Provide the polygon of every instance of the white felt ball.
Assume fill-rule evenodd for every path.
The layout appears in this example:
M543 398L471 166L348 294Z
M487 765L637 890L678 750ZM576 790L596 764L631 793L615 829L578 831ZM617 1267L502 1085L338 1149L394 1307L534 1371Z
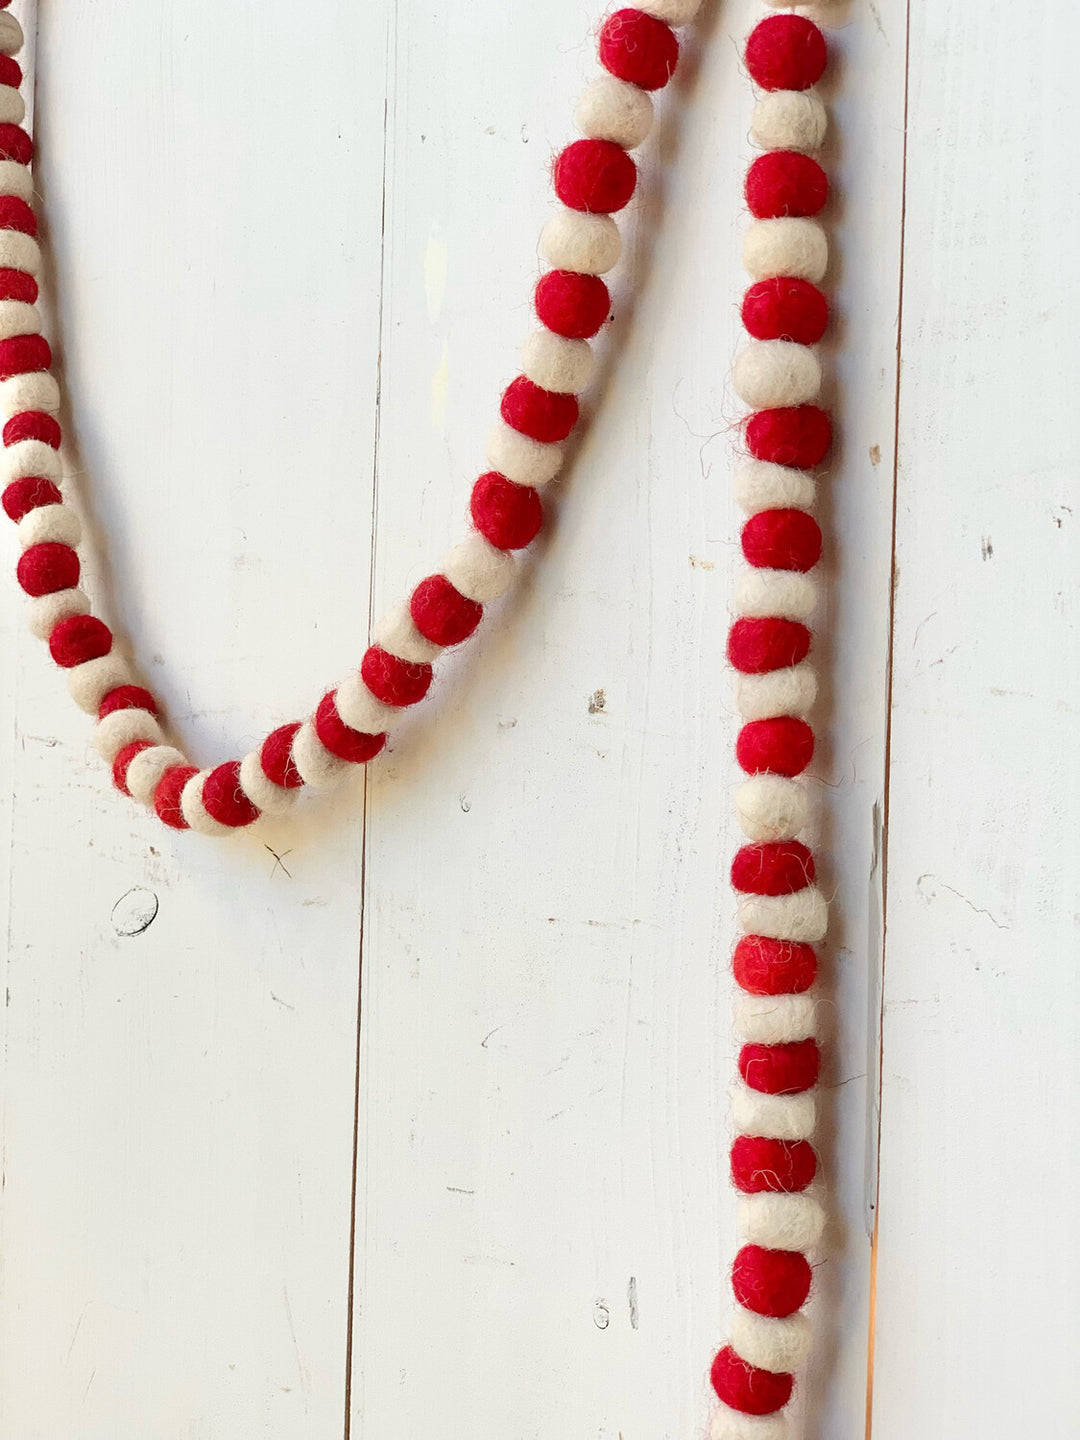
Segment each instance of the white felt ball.
M737 1209L739 1230L746 1242L771 1249L806 1251L816 1246L824 1229L825 1215L822 1207L815 1197L807 1193L789 1194L763 1192L741 1197Z
M701 0L639 0L636 8L674 27L684 26L692 21L700 8Z
M171 768L188 765L188 760L179 750L167 745L156 745L140 752L129 762L126 773L126 783L129 793L141 804L152 808L156 789L166 771Z
M364 734L376 735L388 733L403 718L403 709L389 706L376 698L367 688L362 679L360 672L356 671L338 686L335 692L335 703L339 716L346 725Z
M540 239L541 250L546 260L555 268L586 274L601 275L611 270L619 260L622 241L617 225L608 215L590 214L563 207L544 224Z
M736 685L736 701L740 716L747 721L766 719L786 715L806 716L815 704L817 692L817 676L812 665L804 661L798 665L758 674L739 674Z
M586 137L610 141L626 149L632 149L640 145L648 135L653 121L653 104L649 94L637 86L604 73L593 81L580 97L576 111L576 123Z
M34 276L39 274L41 266L41 254L36 239L20 231L5 230L0 232L0 267L24 270ZM4 17L0 11L0 21Z
M790 895L772 896L750 895L741 898L738 910L739 923L743 933L813 944L823 940L827 930L827 905L824 897L816 887L812 886Z
M204 784L211 771L203 770L191 777L182 789L180 800L180 808L184 818L190 828L197 833L212 838L222 838L236 833L235 829L221 823L212 817L206 809L202 797Z
M809 1356L811 1344L811 1326L807 1315L798 1312L781 1319L758 1314L741 1306L736 1306L730 1331L730 1344L737 1354L750 1365L775 1373L790 1373L803 1367Z
M828 262L828 241L823 227L809 218L785 218L755 220L746 232L743 249L743 265L755 281L784 275L806 279L816 284L824 277Z
M816 498L815 478L807 472L769 462L754 460L743 465L736 473L734 481L734 495L737 503L744 512L752 515L763 509L783 508L812 509Z
M70 588L30 599L27 608L29 629L36 638L46 641L59 622L74 615L90 613L89 598L79 588Z
M13 160L0 160L0 195L14 195L28 203L32 201L34 193L33 181L29 168Z
M806 827L809 816L809 801L805 789L794 780L772 774L760 774L752 777L739 786L735 794L735 807L739 824L748 838L759 843L770 843L793 838Z
M813 1090L793 1095L772 1095L756 1091L740 1081L732 1088L732 1123L736 1133L790 1141L809 1138L813 1134L816 1122L816 1102Z
M804 622L813 612L817 603L817 585L809 575L800 572L759 567L750 567L740 572L736 580L735 609L738 615L748 617L781 617Z
M156 718L148 711L132 708L114 710L102 718L93 729L92 742L100 757L111 764L121 749L137 740L147 740L158 746L164 738Z
M291 810L302 792L299 787L289 788L277 785L266 775L261 763L260 754L257 750L247 754L241 762L239 780L242 791L260 811L272 814L280 814ZM129 789L132 788L129 777Z
M752 117L750 135L754 144L765 150L790 150L807 153L818 150L823 144L827 128L827 113L820 96L814 89L801 91L782 90L764 94L756 103Z
M754 341L749 343L735 359L732 375L734 389L743 402L755 409L795 406L811 402L819 395L821 384L821 366L814 351L807 346L783 340Z
M812 1037L816 1032L816 999L809 993L775 995L754 995L743 993L738 996L735 1005L735 1030L743 1042L770 1045L793 1043Z
M16 336L40 333L42 323L40 314L35 306L29 303L12 300L2 300L0 304L0 340Z
M411 664L430 663L441 651L441 647L426 639L416 627L407 603L401 602L379 620L372 629L371 641L389 653Z
M763 1416L755 1416L744 1414L721 1404L720 1408L712 1416L708 1431L708 1440L790 1440L791 1432L786 1418L782 1411Z
M129 664L121 655L113 651L106 655L86 661L68 670L67 681L70 694L79 708L95 716L104 697L111 690L123 685L135 683Z
M552 480L561 468L564 456L562 447L553 443L540 442L521 434L500 420L489 434L486 452L487 461L497 471L519 485L541 488Z
M77 515L70 506L59 503L37 507L26 514L16 527L20 544L24 549L40 543L60 543L73 547L77 545L81 537L81 526Z
M453 547L443 562L442 572L459 593L470 599L483 604L498 598L508 589L514 577L516 567L512 554L492 546L480 533L474 533Z
M10 56L15 54L22 48L24 41L23 31L19 23L10 12L0 12L0 54Z
M355 773L362 768L335 756L323 746L311 721L307 720L300 727L292 742L291 752L294 763L305 784L317 789L329 787L339 783L351 773Z
M6 447L0 453L0 473L5 484L20 477L43 477L58 483L63 475L58 451L40 440L27 439Z
M21 125L26 113L24 100L18 89L10 86L0 85L0 123L5 123Z
M0 382L0 414L5 420L25 410L35 410L55 415L60 407L60 393L57 381L49 372L39 371L16 375Z
M533 332L524 343L522 351L522 370L528 379L545 390L576 394L584 390L589 382L593 366L593 352L587 341L566 338L546 329L540 329Z

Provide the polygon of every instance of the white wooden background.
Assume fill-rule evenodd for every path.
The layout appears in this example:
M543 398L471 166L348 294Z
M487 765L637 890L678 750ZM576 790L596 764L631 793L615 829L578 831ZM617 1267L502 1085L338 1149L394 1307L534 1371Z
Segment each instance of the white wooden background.
M0 1440L407 1440L687 1440L707 1416L706 1365L724 1329L734 1210L725 1180L730 1034L732 708L723 650L739 522L729 499L730 394L750 93L737 58L756 0L711 4L648 151L627 266L641 297L617 322L592 424L529 571L388 758L307 822L227 845L170 833L115 796L8 580L0 597L0 842L7 868L0 1278ZM825 736L817 768L835 919L824 980L833 1003L825 1148L835 1210L817 1286L827 1320L807 1394L808 1439L1068 1435L1077 1406L1077 713L1078 338L1075 6L857 0L833 6L836 352L841 443L826 487ZM36 123L76 488L108 555L97 582L184 737L205 762L236 754L357 662L370 617L429 569L460 525L485 433L527 327L548 164L591 63L595 0L501 3L41 0Z

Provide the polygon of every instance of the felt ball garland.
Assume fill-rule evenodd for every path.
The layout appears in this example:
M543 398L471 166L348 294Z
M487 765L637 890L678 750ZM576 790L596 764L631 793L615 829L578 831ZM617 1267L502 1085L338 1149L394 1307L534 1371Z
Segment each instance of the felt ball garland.
M45 641L77 704L95 718L94 744L109 765L116 789L151 809L166 826L222 837L253 824L263 812L286 813L304 788L336 784L381 752L393 727L431 690L436 657L476 632L486 606L505 592L515 575L514 553L529 546L544 524L543 490L558 474L592 368L590 344L610 314L610 295L602 276L618 262L622 241L613 216L626 208L637 187L638 169L629 152L645 141L653 121L653 94L669 83L680 54L675 28L693 20L701 0L644 0L609 14L598 31L599 72L576 106L580 136L559 152L551 171L558 207L542 231L541 249L551 265L535 286L534 307L539 326L523 347L521 372L505 389L486 451L489 468L474 483L468 510L473 529L402 603L376 624L358 670L324 696L309 719L280 726L244 758L199 771L166 737L159 707L80 588L79 523L63 494L59 387L51 374L52 354L36 308L41 263L31 173L33 146L23 122L21 27L0 2L0 503L18 529L22 550L16 578L30 601L30 629ZM803 175L772 187L810 190ZM802 643L785 634L771 643L790 648Z
M750 167L744 192L752 220L743 257L753 280L740 310L749 340L733 366L733 386L752 410L743 429L750 460L736 480L736 496L747 514L740 541L747 567L736 582L736 614L727 640L743 725L736 742L736 759L746 778L736 791L736 814L747 841L736 853L730 870L743 934L735 948L736 1028L741 1044L732 1108L736 1133L729 1156L743 1242L731 1270L734 1311L728 1342L716 1355L709 1373L719 1406L712 1418L709 1440L781 1440L790 1433L785 1414L810 1346L810 1323L803 1309L813 1286L810 1258L824 1224L822 1206L811 1190L818 1168L812 1141L821 1056L815 1033L816 944L825 936L826 905L817 885L814 855L800 838L810 813L802 777L814 753L814 733L806 717L816 695L808 621L817 599L811 573L821 557L822 534L810 511L816 488L810 472L826 458L831 442L830 416L816 404L822 376L813 347L827 329L828 303L818 286L827 265L828 241L816 217L828 201L828 178L813 154L825 137L824 106L810 90L826 68L826 42L817 25L795 14L775 14L758 24L746 42L746 68L761 91L751 135L764 152Z

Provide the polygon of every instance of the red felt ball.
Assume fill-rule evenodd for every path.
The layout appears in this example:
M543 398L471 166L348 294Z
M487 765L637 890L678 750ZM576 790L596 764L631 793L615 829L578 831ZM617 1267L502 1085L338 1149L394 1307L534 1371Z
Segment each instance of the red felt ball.
M831 421L827 413L815 405L803 405L762 410L750 415L746 427L746 439L749 450L756 459L809 470L822 462L828 452L832 439Z
M51 349L46 339L41 334L27 334L0 340L0 379L6 379L17 374L48 370L52 362Z
M2 502L5 512L12 521L16 523L32 510L41 506L62 503L62 495L55 483L45 477L23 477L10 483L3 491Z
M744 617L735 621L730 628L727 649L728 660L740 673L759 674L797 664L808 655L811 643L811 633L806 626L794 621L776 617Z
M12 87L17 89L21 85L23 77L21 67L15 59L8 56L0 56L0 84ZM6 8L11 0L4 0L4 4L0 4L0 8Z
M753 338L764 340L782 339L806 345L814 344L822 338L828 323L828 302L822 292L808 280L794 277L774 277L757 282L748 289L743 299L741 313L744 326Z
M156 699L147 689L131 684L116 687L105 694L98 708L98 720L116 711L131 709L143 710L155 716L159 714Z
M278 727L266 737L260 749L260 763L264 773L271 782L287 789L297 789L304 783L292 757L292 743L300 727L299 721Z
M816 871L813 855L807 846L796 840L769 843L745 845L738 850L731 867L731 884L737 892L772 896L795 893L813 883Z
M804 511L796 509L761 510L749 518L743 529L741 539L744 556L752 566L806 572L819 562L822 548L822 534L817 522Z
M338 758L354 764L365 764L381 751L385 745L386 737L385 733L371 734L353 729L342 720L336 706L335 692L328 692L321 700L314 718L314 727L320 741L327 750Z
M748 39L745 52L747 67L755 83L765 90L804 90L815 84L824 72L827 60L827 45L822 31L808 19L792 14L783 14L766 18L755 27Z
M88 614L81 614L69 617L59 622L53 629L49 638L49 649L55 663L62 668L71 668L92 659L100 658L111 651L113 638L112 633L104 622Z
M817 1083L820 1065L820 1052L815 1040L808 1039L774 1045L748 1044L743 1046L739 1058L739 1069L743 1079L750 1088L761 1093L786 1095L800 1093L811 1088Z
M240 761L232 760L217 766L205 777L202 788L202 803L207 813L220 824L233 828L240 828L252 824L262 813L242 789L240 781Z
M36 237L37 233L37 220L33 210L21 197L10 195L0 195L0 230L15 230Z
M123 746L114 759L112 767L112 776L115 787L122 793L126 795L130 794L127 784L127 774L128 766L135 756L153 745L152 740L140 739Z
M659 89L667 84L675 70L679 54L678 41L672 29L663 22L637 9L625 8L612 13L604 23L599 35L599 59L603 67L616 77L648 91Z
M745 184L745 194L749 209L756 218L805 217L817 215L827 203L829 189L827 175L820 165L809 156L793 151L772 151L758 157L749 168Z
M17 564L16 572L18 583L26 594L36 597L71 588L77 584L80 571L78 556L70 546L55 542L45 542L28 547L22 554Z
M6 299L22 301L31 304L36 303L39 291L36 280L27 272L6 267L0 267L0 300Z
M414 590L409 603L412 619L420 633L433 644L445 647L460 644L475 631L483 615L483 605L462 595L443 574L435 574L420 582Z
M562 270L553 270L543 274L536 287L534 301L537 316L545 327L567 338L584 339L595 336L610 314L610 293L601 277Z
M182 830L189 828L186 820L183 815L180 802L183 789L191 777L199 773L197 767L189 766L176 766L165 770L154 792L154 804L155 812L161 821L171 828Z
M791 778L805 770L812 760L814 748L813 730L804 720L790 716L783 716L749 722L742 727L737 738L736 751L739 764L747 774L767 772Z
M769 1193L796 1193L806 1189L814 1181L817 1165L816 1152L807 1140L785 1141L770 1138L740 1135L734 1140L731 1150L731 1171L733 1184L744 1194Z
M383 703L397 707L409 706L422 700L429 689L433 674L431 665L405 661L376 646L370 646L366 652L361 663L361 676L368 690Z
M798 1251L775 1250L748 1244L738 1252L733 1265L732 1280L735 1297L742 1306L759 1314L775 1318L785 1317L797 1311L807 1300L812 1280L812 1271L806 1257Z
M763 995L800 993L810 988L816 978L817 962L815 951L809 944L754 935L741 937L735 948L733 959L733 973L737 984L749 993Z
M35 411L21 411L8 420L3 428L2 436L4 445L9 446L24 440L37 440L59 450L62 438L61 428L56 420L45 412Z
M8 123L0 124L0 159L10 159L24 165L32 163L33 145L30 136L18 126Z
M559 199L569 208L590 213L609 213L621 210L629 202L635 189L637 173L635 163L623 148L608 140L590 138L576 141L565 147L556 159L553 171L554 188Z
M774 1373L748 1364L729 1346L719 1352L712 1365L711 1378L714 1389L721 1401L732 1409L749 1415L767 1415L781 1409L790 1399L793 1388L793 1377L789 1374Z
M522 375L513 380L503 394L500 410L503 419L510 427L535 440L545 442L557 442L567 438L577 422L579 414L578 400L571 394L544 390Z
M535 489L517 484L497 472L487 472L479 477L473 487L470 502L470 515L477 530L496 548L510 550L524 548L535 538L543 524L543 510L539 494Z

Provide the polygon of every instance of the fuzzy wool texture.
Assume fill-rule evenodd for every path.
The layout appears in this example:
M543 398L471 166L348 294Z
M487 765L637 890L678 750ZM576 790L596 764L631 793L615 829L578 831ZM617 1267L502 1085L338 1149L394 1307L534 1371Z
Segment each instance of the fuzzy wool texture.
M751 617L779 616L798 621L806 621L815 610L818 600L818 589L815 581L806 573L760 567L751 567L739 573L736 580L735 599L735 611L737 615Z
M244 793L260 811L277 815L286 814L293 808L301 792L300 788L289 788L275 784L263 770L260 752L256 750L245 755L240 766L240 784Z
M811 1346L811 1331L809 1319L805 1314L798 1313L785 1317L773 1317L758 1314L741 1306L735 1306L729 1334L732 1347L741 1358L756 1367L778 1373L789 1373L802 1367L807 1361Z
M350 773L355 773L355 768L350 762L342 760L329 752L321 742L310 719L301 724L292 744L292 758L305 784L315 789L329 788L339 783Z
M171 768L187 765L187 758L177 749L171 746L158 744L142 751L129 762L126 773L126 786L131 796L143 805L152 808L156 789L166 771Z
M512 555L493 546L479 533L473 533L453 547L444 560L443 573L460 594L483 605L498 598L511 586L515 571L515 563Z
M815 669L807 660L798 664L759 674L740 674L736 682L736 703L740 716L747 722L788 716L805 717L812 709L816 700L818 684Z
M720 1408L713 1413L708 1429L708 1440L792 1440L792 1433L787 1419L782 1412L762 1416L746 1415L721 1403Z
M187 826L197 833L210 838L223 838L234 833L233 828L225 825L214 819L207 810L203 800L203 786L213 770L202 770L191 776L184 786L180 798L180 809Z
M0 12L0 54L10 56L17 54L24 44L24 37L21 25L15 17L7 12Z
M811 886L795 894L783 896L747 896L741 898L738 908L739 925L744 934L762 935L768 938L806 942L814 945L823 939L827 930L827 905L824 897L816 887Z
M636 148L646 139L653 123L654 109L650 95L638 87L609 74L603 74L591 82L579 99L575 116L578 127L586 137L606 140L628 149Z
M618 227L609 215L595 215L564 207L549 218L542 230L540 240L541 251L548 263L558 269L593 275L604 275L617 264L621 254L622 242Z
M400 601L373 626L370 641L403 660L412 663L430 663L440 652L441 647L421 635L413 619L408 603Z
M731 1098L732 1119L735 1130L740 1134L786 1141L808 1140L813 1134L816 1123L816 1100L812 1091L791 1095L772 1095L752 1089L740 1080L733 1086Z
M692 22L700 8L701 0L639 0L637 7L643 12L675 28L684 26Z
M71 587L62 590L29 599L27 606L28 629L38 640L47 641L54 628L63 620L77 614L89 614L91 608L89 599L79 587Z
M20 125L24 119L26 114L25 103L18 89L5 85L0 85L0 123L6 123Z
M586 388L591 377L594 360L592 349L586 340L569 339L544 328L530 333L522 348L522 371L530 381L544 390L577 394Z
M359 671L355 671L338 686L335 692L335 703L339 716L346 725L360 733L373 734L387 733L400 722L402 715L398 708L385 704L374 696L364 683Z
M136 683L131 667L124 657L114 650L101 657L89 660L68 670L67 680L69 691L76 704L87 713L96 716L105 695L122 685Z
M164 737L157 719L147 711L139 709L121 709L110 712L97 722L91 739L95 749L102 759L111 764L121 749L137 740L146 740L157 746L163 743Z
M24 271L36 278L41 271L41 253L37 241L32 237L20 231L5 230L0 232L0 268Z
M744 267L755 281L783 276L805 279L817 284L822 280L828 268L829 248L825 230L816 220L798 217L755 220L749 227L744 238L742 259Z
M788 150L809 153L819 150L824 142L827 131L827 114L823 101L815 89L801 91L782 90L766 93L757 101L752 116L750 134L752 142L765 151Z
M809 819L809 799L803 786L793 780L778 776L763 774L747 779L735 792L735 809L740 826L748 838L756 842L770 843L793 838L805 828Z
M757 1194L740 1196L737 1207L737 1220L740 1233L747 1243L760 1245L769 1249L800 1251L812 1250L820 1241L825 1225L824 1209L816 1197L808 1192L786 1194L762 1192Z
M816 500L816 486L814 478L807 471L759 460L751 460L740 467L734 478L734 499L744 512L751 515L763 510L778 508L812 509Z
M734 1022L736 1033L743 1042L772 1045L802 1041L815 1035L817 1027L816 1013L817 1005L816 997L811 993L763 996L751 995L744 992L738 995L735 1001ZM802 890L793 896L753 898L797 898L806 892Z
M501 420L489 433L486 451L487 460L494 470L520 485L541 489L555 478L563 464L564 452L560 445L539 442L521 434Z
M815 400L820 392L822 378L820 364L816 355L808 346L783 340L751 341L737 357L732 372L733 387L740 398L753 409L800 405Z
M17 525L17 534L20 545L24 550L32 546L43 543L57 543L73 547L80 542L82 531L78 516L70 507L61 503L39 506L29 512Z
M59 412L61 400L58 383L48 371L36 371L12 376L0 381L0 413L5 419L27 411L36 411L54 415Z
M33 181L29 167L13 160L0 160L0 195L14 195L29 204L34 199L34 190Z
M62 464L57 450L41 441L28 439L3 448L0 452L0 483L5 485L15 479L25 476L43 477L58 482L62 479Z
M0 339L6 339L25 334L37 334L41 332L42 324L40 313L35 305L16 300L1 300L0 305Z

